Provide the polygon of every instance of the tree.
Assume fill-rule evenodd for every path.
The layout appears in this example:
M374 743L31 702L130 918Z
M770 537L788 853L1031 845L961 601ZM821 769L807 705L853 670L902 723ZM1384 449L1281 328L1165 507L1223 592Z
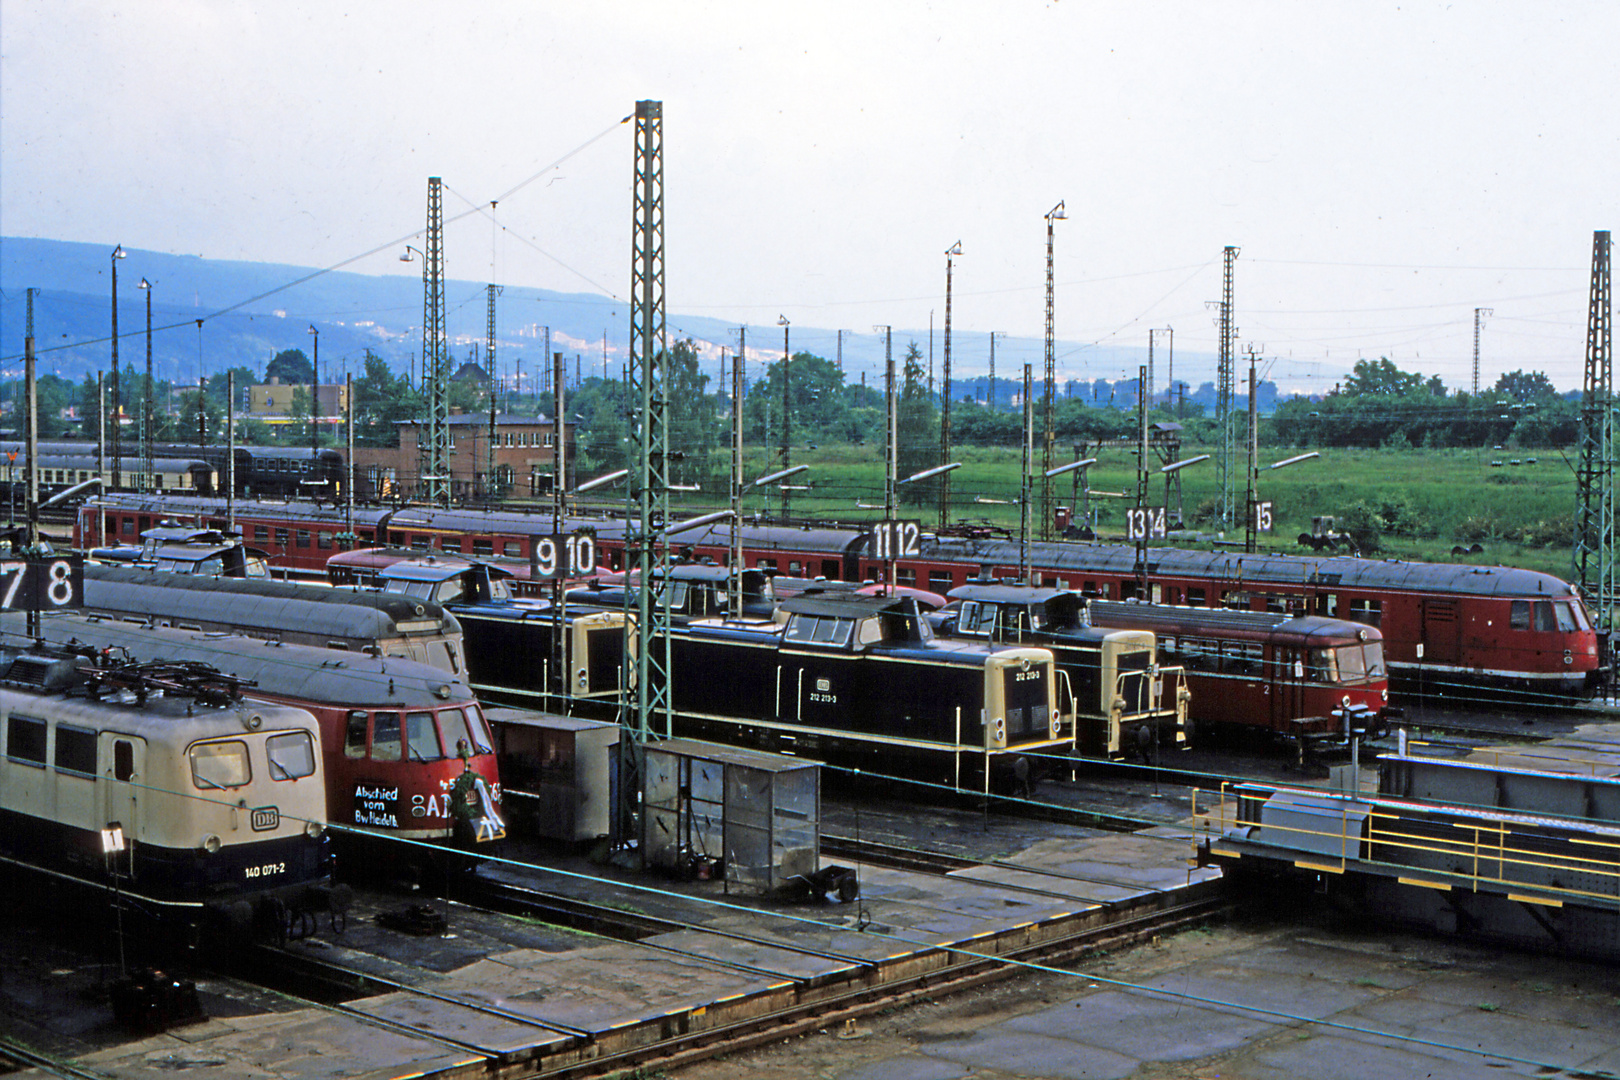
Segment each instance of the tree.
M221 407L225 407L228 385L228 376L234 375L234 387L238 397L238 412L241 408L240 403L247 388L260 382L259 378L252 369L244 366L235 366L224 371L218 372L208 377L206 385L209 398Z
M1422 374L1402 372L1387 357L1375 361L1361 360L1356 363L1351 377L1346 381L1344 392L1347 396L1378 396L1382 397L1405 396L1416 392L1424 385Z
M1542 371L1527 373L1521 370L1501 374L1494 388L1496 392L1518 403L1525 404L1546 402L1557 398L1557 393L1552 383Z
M712 480L711 453L716 444L719 427L716 400L705 392L709 377L700 373L697 346L690 338L676 343L665 359L664 371L667 400L668 448L674 456L669 463L669 477L673 483L706 485Z
M277 353L267 366L265 375L266 381L279 380L280 384L288 385L309 384L314 380L313 363L301 349L287 349Z
M368 349L365 354L364 371L353 383L356 444L371 446L397 446L396 422L421 416L422 400L406 379L394 375L385 360Z
M903 370L903 387L897 407L897 480L901 480L938 463L939 437L938 415L932 397L927 390L921 352L916 342L908 343ZM898 490L905 505L925 506L938 503L937 480L906 485Z
M850 400L837 365L805 351L793 354L789 371L790 433L795 441L809 442L832 437L847 437ZM782 365L779 361L768 365L763 378L750 387L744 404L745 438L750 441L780 447L782 395Z

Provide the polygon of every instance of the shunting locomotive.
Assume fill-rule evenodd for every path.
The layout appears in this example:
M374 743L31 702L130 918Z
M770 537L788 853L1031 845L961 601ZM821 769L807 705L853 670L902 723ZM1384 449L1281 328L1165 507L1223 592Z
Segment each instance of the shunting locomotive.
M1155 635L1150 630L1094 627L1085 620L1086 602L1079 594L1066 590L1013 585L977 584L952 589L948 598L956 603L933 620L944 636L1005 645L1037 646L1051 650L1061 672L1069 679L1074 692L1078 748L1089 755L1116 758L1162 741L1182 748L1188 745L1189 692L1183 668L1161 664Z

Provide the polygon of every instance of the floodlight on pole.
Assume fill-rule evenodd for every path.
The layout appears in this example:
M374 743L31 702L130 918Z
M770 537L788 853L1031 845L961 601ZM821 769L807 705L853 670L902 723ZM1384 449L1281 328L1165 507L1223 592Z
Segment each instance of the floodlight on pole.
M1044 472L1046 477L1051 478L1098 463L1098 458L1092 457L1065 464Z
M629 469L619 469L576 486L573 490L573 494L578 494L611 484L626 477L629 473Z
M1207 453L1183 460L1170 463L1161 467L1159 471L1162 474L1170 474L1192 465L1200 463L1209 459L1212 456Z
M961 467L962 462L954 462L918 472L904 479L898 480L896 484L904 484L929 479Z
M766 485L798 474L807 471L812 467L808 464L801 464L760 477L752 482L748 487L757 487Z
M677 522L670 525L664 530L666 536L699 528L719 521L732 519L733 513L728 509Z

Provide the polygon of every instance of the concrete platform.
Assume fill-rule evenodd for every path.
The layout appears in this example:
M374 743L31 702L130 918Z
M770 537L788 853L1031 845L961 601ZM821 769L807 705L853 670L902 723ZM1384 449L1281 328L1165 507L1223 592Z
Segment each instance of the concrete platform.
M342 1006L237 1017L103 1050L77 1060L80 1066L115 1078L167 1077L179 1068L196 1077L398 1078L483 1076L493 1064L581 1062L895 979L949 970L975 955L993 955L1066 936L1077 928L1156 909L1213 889L1218 871L1191 869L1192 832L1171 828L1071 842L1041 842L999 863L942 876L860 866L861 899L850 905L788 905L720 894L713 883L676 886L654 879L588 881L571 875L544 882L543 888L584 893L688 924L684 928L630 943L451 909L455 939L404 946L373 928L315 946L324 960L386 973L410 989L352 1001Z

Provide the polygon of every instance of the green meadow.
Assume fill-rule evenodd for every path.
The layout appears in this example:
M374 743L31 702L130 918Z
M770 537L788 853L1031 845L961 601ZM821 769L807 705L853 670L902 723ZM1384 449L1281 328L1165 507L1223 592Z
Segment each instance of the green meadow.
M1297 536L1312 531L1313 517L1333 516L1336 529L1357 536L1362 555L1519 566L1569 577L1576 490L1575 460L1558 450L1327 449L1318 458L1274 470L1267 466L1306 450L1266 448L1260 454L1256 498L1273 504L1274 529L1259 539L1260 548L1281 553L1304 553ZM791 464L811 467L789 480L792 517L857 524L881 517L883 498L881 449L862 445L823 445L793 451ZM1020 452L1001 448L961 447L951 455L962 466L951 474L949 519L952 524L986 524L1019 533ZM1236 527L1221 528L1215 458L1180 470L1182 518L1207 547L1218 539L1242 543L1247 465L1241 446L1232 482L1237 513ZM1137 476L1134 445L1104 445L1088 472L1095 526L1099 538L1125 540L1125 510L1135 505ZM938 480L900 486L897 516L919 518L930 530L939 524ZM781 514L781 492L756 487L743 498L744 517ZM679 501L692 511L726 506L723 480L704 491L679 495ZM1053 505L1086 505L1074 473L1051 480ZM744 474L749 480L782 467L779 454L753 450L746 455ZM1176 505L1173 488L1167 505L1165 480L1154 457L1146 502L1149 506ZM1038 531L1041 463L1038 449L1030 471L1035 474L1032 528ZM1215 449L1191 445L1180 452L1183 461ZM1482 546L1481 553L1456 556L1452 548ZM726 467L716 454L714 475L723 479ZM1070 453L1056 456L1054 465L1073 459Z

